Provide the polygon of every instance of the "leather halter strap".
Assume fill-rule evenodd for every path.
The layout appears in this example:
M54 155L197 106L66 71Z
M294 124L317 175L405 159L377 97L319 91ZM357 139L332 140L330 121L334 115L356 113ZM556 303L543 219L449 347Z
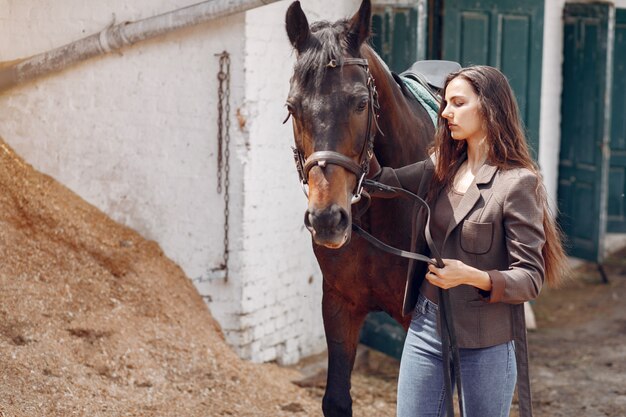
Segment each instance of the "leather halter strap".
M366 67L368 67L368 62L366 59L362 58L344 58L342 64L343 66L350 65L360 65ZM336 60L331 60L328 66L332 66L330 64L334 62L336 67Z
M362 58L343 58L340 64L337 59L331 59L326 67L331 69L341 66L357 65L363 67L366 72L367 78L366 85L368 89L369 100L366 133L363 142L363 146L359 155L359 163L354 162L352 159L338 152L326 150L314 152L305 159L301 150L293 147L294 158L300 178L301 185L305 194L308 199L308 189L305 187L308 183L308 174L313 167L318 166L323 168L327 165L337 165L342 167L354 174L357 180L351 203L354 204L361 199L363 185L363 181L369 170L369 164L373 154L373 143L374 135L372 132L372 124L374 123L378 132L382 133L379 128L377 118L378 118L377 111L379 109L378 96L374 80L369 70L368 60Z
M362 167L351 159L340 153L333 151L319 151L313 153L305 160L304 171L305 176L308 176L309 171L315 166L323 167L327 164L333 164L341 166L355 174L358 178L362 173Z

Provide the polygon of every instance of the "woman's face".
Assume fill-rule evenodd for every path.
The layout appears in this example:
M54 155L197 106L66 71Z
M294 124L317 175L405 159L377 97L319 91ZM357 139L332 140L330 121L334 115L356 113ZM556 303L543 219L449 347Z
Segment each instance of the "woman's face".
M487 131L480 110L479 96L475 93L470 83L465 78L457 77L448 83L445 93L446 106L442 113L442 117L446 120L453 139L458 140L479 141L486 137Z

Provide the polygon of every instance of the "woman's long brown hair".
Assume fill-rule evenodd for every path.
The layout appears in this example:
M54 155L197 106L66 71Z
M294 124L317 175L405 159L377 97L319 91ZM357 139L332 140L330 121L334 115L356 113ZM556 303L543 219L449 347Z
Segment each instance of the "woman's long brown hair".
M557 288L568 268L567 258L562 245L562 234L549 209L545 188L538 168L530 154L520 118L517 103L511 88L506 78L498 69L487 66L470 66L447 76L443 92L454 78L461 78L467 80L479 98L480 111L487 130L487 138L489 145L487 161L502 170L525 167L538 176L537 196L543 207L543 225L546 241L542 250L545 266L545 278L549 286ZM428 196L429 201L433 201L442 189L450 189L460 163L465 159L467 151L467 142L452 139L446 120L441 115L446 106L446 101L442 100L439 111L438 124L433 148L437 156L437 164Z

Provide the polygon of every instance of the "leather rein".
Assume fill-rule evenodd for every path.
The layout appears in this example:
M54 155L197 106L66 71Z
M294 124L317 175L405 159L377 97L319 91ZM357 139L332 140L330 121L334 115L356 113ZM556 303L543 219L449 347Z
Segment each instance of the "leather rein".
M432 239L430 231L430 208L424 200L415 194L402 188L393 187L365 178L369 171L370 160L373 156L373 149L375 133L372 129L372 124L376 126L377 131L383 134L378 124L378 110L380 109L377 90L366 59L360 58L344 58L341 66L358 65L366 71L369 96L368 117L367 127L362 150L359 158L360 162L356 163L350 158L336 151L320 151L314 152L305 159L302 151L296 147L292 147L296 167L302 188L308 199L308 175L311 169L316 166L324 167L330 164L338 165L353 173L357 179L357 184L353 193L351 204L357 203L362 197L364 185L382 192L398 193L415 201L422 205L427 213L425 228L426 242L433 258L424 255L395 248L379 240L353 222L352 229L375 247L390 254L435 265L439 268L444 267L444 263ZM454 374L458 392L460 416L464 417L464 411L460 370L460 359L451 310L451 304L448 291L438 288L439 302L440 306L439 311L442 335L442 347L445 389L449 394L446 401L447 415L453 417L454 413L452 394L452 374ZM333 70L339 66L337 61L333 59L325 66ZM283 123L290 119L288 115Z
M458 394L459 408L461 417L465 415L460 368L460 356L453 319L449 292L437 286L439 302L439 316L441 327L442 351L442 357L445 389L449 394L446 399L447 416L455 416L452 395L452 374L454 376ZM403 250L390 246L376 238L353 222L351 228L368 242L377 248L390 254L431 264L442 269L445 265L431 235L430 228L430 221L431 215L430 208L427 202L417 195L403 188L390 186L371 180L367 179L363 182L365 187L382 192L398 193L420 204L426 211L426 219L424 232L427 245L430 251L432 258L425 255Z

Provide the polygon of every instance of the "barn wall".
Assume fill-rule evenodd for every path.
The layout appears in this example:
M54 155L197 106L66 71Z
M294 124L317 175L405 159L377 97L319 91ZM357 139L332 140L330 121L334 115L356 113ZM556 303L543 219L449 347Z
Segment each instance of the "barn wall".
M223 328L228 341L242 357L257 361L291 362L325 348L321 318L321 276L311 249L310 237L301 224L306 202L299 188L290 153L292 138L290 125L281 125L294 56L284 31L284 13L290 2L285 1L177 32L81 64L62 72L0 94L0 135L35 168L49 174L118 221L159 242L166 255L178 263L194 283ZM110 0L106 2L71 0L54 2L9 0L0 17L0 62L22 58L55 48L99 31L114 21L138 20L197 3L190 0ZM217 78L218 58L213 55L226 49L231 55L230 273L227 282L219 268L223 251L223 196L216 193ZM310 20L334 19L352 14L358 8L358 0L343 2L316 0L303 4Z
M191 279L200 282L220 275L210 270L220 265L223 248L223 199L216 192L216 120L218 59L213 55L227 49L232 55L232 79L231 106L234 114L243 101L244 13L174 33L107 56L86 62L64 72L9 91L0 96L0 135L36 168L52 176L118 221L157 241L168 256L177 262ZM195 3L181 0L89 2L75 0L50 3L44 1L10 2L0 26L0 60L10 60L42 52L99 31L111 23L114 12L117 22L141 19ZM246 151L242 132L235 128L232 132L231 203L231 231L233 275L237 275L237 264L241 263L242 161ZM241 281L232 278L215 296L216 307L212 310L228 335L240 329Z

